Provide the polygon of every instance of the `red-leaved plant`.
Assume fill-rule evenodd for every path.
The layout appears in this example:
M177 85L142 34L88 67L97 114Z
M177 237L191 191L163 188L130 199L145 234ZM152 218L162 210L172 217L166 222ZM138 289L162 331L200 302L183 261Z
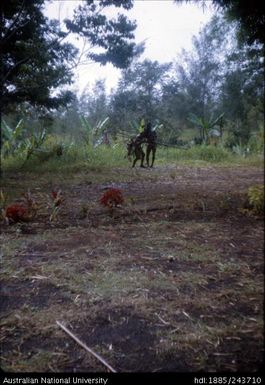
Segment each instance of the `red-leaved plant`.
M8 206L4 211L4 216L8 223L16 223L20 221L25 221L27 217L27 208L21 204L15 204Z
M20 222L20 221L27 222L31 221L35 216L37 211L37 205L30 192L29 190L28 192L24 194L23 199L23 203L17 203L10 205L5 208L2 209L2 216L8 224ZM1 200L3 200L3 194L1 194Z
M108 209L112 209L120 205L124 202L124 199L122 193L120 189L111 188L107 190L100 199L100 203L104 206L110 208Z
M56 207L60 206L64 200L64 198L63 198L61 190L55 191L54 190L51 192L51 196L53 201L53 205Z
M60 190L56 191L54 189L51 193L52 203L52 212L50 216L50 221L52 221L56 219L59 211L61 207L62 202L63 204L64 199L62 195L62 191Z

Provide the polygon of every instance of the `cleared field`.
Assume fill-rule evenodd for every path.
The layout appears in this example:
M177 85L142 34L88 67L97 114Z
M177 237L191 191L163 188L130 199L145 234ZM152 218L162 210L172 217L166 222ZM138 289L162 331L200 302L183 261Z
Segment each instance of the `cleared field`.
M39 213L32 222L7 226L1 224L1 281L1 365L4 370L19 372L101 372L107 369L79 346L56 325L57 320L63 323L84 342L108 361L117 371L128 372L257 371L263 362L264 228L263 218L243 212L248 187L263 182L263 169L256 167L187 166L163 165L151 170L119 168L108 170L95 170L57 177L51 173L38 176L33 173L10 173L5 177L4 191L17 198L29 188L40 205ZM100 197L108 187L121 188L126 203L111 213L99 204ZM65 199L57 221L50 223L47 196L53 188L61 188Z

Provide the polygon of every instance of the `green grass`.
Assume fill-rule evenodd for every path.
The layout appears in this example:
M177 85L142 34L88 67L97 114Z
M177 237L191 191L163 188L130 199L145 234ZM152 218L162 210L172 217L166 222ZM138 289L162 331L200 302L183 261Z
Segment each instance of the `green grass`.
M128 160L124 159L125 151L123 152L121 145L111 149L104 146L97 147L95 149L89 146L76 145L67 148L61 157L55 156L47 160L43 159L41 155L37 154L32 156L26 163L22 153L2 160L3 170L11 170L22 169L25 171L30 171L51 172L60 170L60 172L74 172L86 169L90 169L95 172L95 168L120 166L124 166L128 165Z
M126 149L124 144L118 144L114 147L99 146L95 148L81 144L73 144L65 148L64 154L60 157L54 155L45 159L45 153L38 153L25 162L25 154L21 153L2 159L2 168L4 172L23 170L24 171L35 171L41 173L60 172L60 174L74 174L81 171L90 172L88 171L100 173L115 167L127 168L131 165L126 157ZM156 161L155 165L162 165L177 162L182 164L201 165L215 164L226 165L248 165L259 166L263 165L263 154L252 154L246 157L235 154L228 150L222 147L208 146L203 145L193 147L188 149L176 148L167 148L159 146L157 150Z
M175 148L159 148L157 152L157 162L162 164L172 162L179 162L183 163L194 164L207 165L212 163L216 164L229 165L229 164L233 165L237 164L258 166L263 164L263 154L250 154L247 158L233 153L227 149L220 147L202 145L200 146L195 146L191 148L187 149Z

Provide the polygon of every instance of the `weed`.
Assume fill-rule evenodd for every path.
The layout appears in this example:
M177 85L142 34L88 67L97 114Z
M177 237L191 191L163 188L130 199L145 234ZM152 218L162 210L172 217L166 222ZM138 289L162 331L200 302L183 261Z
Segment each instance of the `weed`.
M52 212L50 216L50 222L55 221L53 220L57 219L58 213L64 200L61 190L55 191L54 190L51 192L52 202Z
M255 186L251 186L248 190L248 198L249 202L253 209L253 212L257 214L262 214L264 211L264 186L260 185L253 185Z

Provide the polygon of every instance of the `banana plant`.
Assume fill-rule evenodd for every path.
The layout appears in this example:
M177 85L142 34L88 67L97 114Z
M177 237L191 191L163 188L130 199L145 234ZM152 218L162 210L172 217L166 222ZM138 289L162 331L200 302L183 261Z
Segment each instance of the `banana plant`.
M23 119L20 119L16 126L12 129L3 119L3 152L2 152L4 156L12 154L16 151L26 151L26 157L25 161L28 160L35 150L39 149L43 143L46 138L46 131L44 128L39 134L32 133L29 138L22 138L22 131L24 124Z
M82 128L83 126L84 131L83 135L82 135L85 142L88 145L92 139L92 133L93 129L91 125L90 125L88 121L85 117L81 115L80 117Z
M188 119L189 121L199 128L200 132L200 137L202 141L202 143L206 144L209 142L209 138L211 135L211 131L214 135L218 136L222 136L222 132L221 132L224 113L220 114L217 118L213 118L213 116L211 116L209 120L191 113ZM221 126L220 127L220 130L217 130L215 126L217 125Z
M131 134L135 134L139 132L139 123L135 120L133 120L129 122L129 133Z
M109 120L109 117L107 117L103 120L100 120L97 124L93 130L93 135L94 139L93 143L94 147L96 147L101 144L110 144L108 131L105 126Z
M163 129L164 125L162 124L157 123L152 129L153 132L158 131L162 129Z
M85 134L83 136L86 143L87 144L92 143L93 147L96 147L101 144L104 143L106 136L108 137L108 132L106 128L106 126L109 120L109 117L104 118L106 119L99 120L95 126L93 128L91 125L88 121L84 116L81 116L80 118L82 126L85 130Z
M14 152L14 151L20 147L22 143L19 139L21 135L22 130L23 126L23 119L20 119L16 126L12 129L6 122L5 120L2 120L3 124L3 155L7 155Z
M27 161L35 151L38 151L46 139L47 133L45 128L43 128L41 132L37 134L35 134L33 133L29 138L25 139L26 158Z

